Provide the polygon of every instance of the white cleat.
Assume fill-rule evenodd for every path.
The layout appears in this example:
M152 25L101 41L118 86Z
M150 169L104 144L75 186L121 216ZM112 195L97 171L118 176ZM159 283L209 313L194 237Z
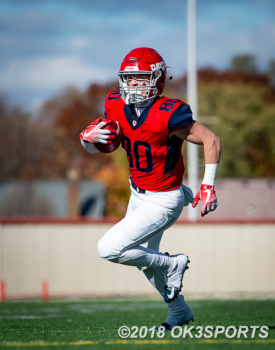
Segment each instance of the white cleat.
M165 291L164 298L165 302L169 303L175 299L178 295L182 287L182 281L184 273L188 267L189 266L187 266L190 261L188 257L186 255L182 254L178 254L178 255L171 256L172 259L176 259L176 268L169 274L171 275L167 275L167 286L165 286Z

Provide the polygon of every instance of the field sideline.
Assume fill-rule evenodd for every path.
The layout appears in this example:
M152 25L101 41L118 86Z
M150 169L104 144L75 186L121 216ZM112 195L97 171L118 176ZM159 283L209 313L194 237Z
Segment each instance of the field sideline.
M191 300L189 304L195 313L195 322L189 324L189 334L185 326L173 334L167 332L159 337L152 327L157 326L166 318L166 305L160 301L134 298L112 298L100 299L78 299L74 300L62 299L53 299L46 303L39 300L9 301L0 304L0 349L91 349L95 350L106 349L179 349L186 345L190 349L218 349L226 347L226 349L273 349L275 345L275 300ZM118 329L123 326L129 327L132 337L123 339L118 334ZM223 330L228 330L228 338ZM262 326L266 326L265 330L260 330ZM234 329L237 333L234 337Z

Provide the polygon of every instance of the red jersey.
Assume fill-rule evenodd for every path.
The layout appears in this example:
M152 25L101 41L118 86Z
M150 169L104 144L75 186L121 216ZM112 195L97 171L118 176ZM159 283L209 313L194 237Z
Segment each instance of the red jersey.
M168 191L178 188L182 184L184 169L185 171L182 153L182 147L183 141L175 136L169 137L170 132L186 126L193 121L191 109L187 104L180 100L176 99L171 99L164 96L158 98L143 111L138 118L130 105L125 104L118 90L108 93L105 104L105 113L108 118L115 120L119 123L123 133L122 140L122 147L126 150L129 163L129 168L132 180L136 186L144 190L155 191Z

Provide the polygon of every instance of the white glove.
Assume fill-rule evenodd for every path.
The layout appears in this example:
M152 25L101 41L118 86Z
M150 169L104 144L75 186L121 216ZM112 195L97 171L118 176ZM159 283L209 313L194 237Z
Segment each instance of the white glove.
M83 141L93 143L99 143L106 144L111 143L111 141L115 136L115 130L111 130L105 129L103 128L110 123L103 121L100 120L103 118L98 118L85 129L79 134L81 141Z

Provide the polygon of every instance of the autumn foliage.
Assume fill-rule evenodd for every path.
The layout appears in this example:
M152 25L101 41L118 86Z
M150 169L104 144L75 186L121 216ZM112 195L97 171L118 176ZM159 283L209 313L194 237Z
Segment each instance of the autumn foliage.
M10 106L3 97L0 101L0 177L1 181L9 180L56 179L66 179L71 169L76 169L79 179L96 179L105 183L107 187L107 202L106 215L119 216L124 214L129 195L128 168L124 150L120 148L112 154L101 154L91 155L82 148L79 141L79 133L93 121L104 113L104 103L106 95L109 91L118 89L118 82L103 85L93 84L84 93L74 88L69 88L54 98L45 102L36 116L31 116L19 107ZM253 72L219 71L209 68L198 71L199 91L199 119L221 137L223 151L222 160L219 172L219 177L270 177L275 175L275 140L274 136L275 128L275 92L267 75ZM169 82L165 91L166 96L186 100L186 75ZM201 153L201 165L204 157Z

